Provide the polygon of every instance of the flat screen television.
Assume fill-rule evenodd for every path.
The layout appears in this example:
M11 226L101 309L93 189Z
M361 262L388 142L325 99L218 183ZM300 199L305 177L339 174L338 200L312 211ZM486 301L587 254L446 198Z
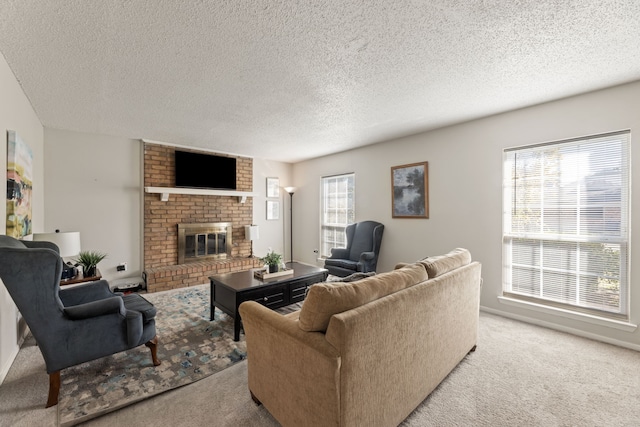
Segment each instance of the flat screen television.
M236 190L236 158L175 150L175 186L177 187L232 190Z

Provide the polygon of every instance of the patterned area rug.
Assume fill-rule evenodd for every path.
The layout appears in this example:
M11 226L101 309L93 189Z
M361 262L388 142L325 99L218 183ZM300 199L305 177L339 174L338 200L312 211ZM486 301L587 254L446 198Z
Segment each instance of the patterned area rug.
M215 310L215 321L209 321L210 312L209 301L209 284L199 286L143 295L157 307L156 328L159 339L158 356L162 363L159 367L152 366L150 350L144 346L62 370L58 417L59 425L64 426L74 425L158 394L199 380L222 370L244 359L247 353L243 333L239 342L233 342L233 320L219 310Z

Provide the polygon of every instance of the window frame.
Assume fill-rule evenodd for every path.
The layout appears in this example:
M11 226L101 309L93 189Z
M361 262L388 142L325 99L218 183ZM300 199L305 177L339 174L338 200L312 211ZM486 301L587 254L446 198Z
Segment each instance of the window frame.
M630 317L630 284L629 275L630 263L629 254L631 238L630 234L631 170L631 133L628 129L620 131L512 148L503 150L503 207L502 248L503 252L502 297L512 299L553 309L558 309L577 314L585 314L616 321L628 321ZM513 173L517 169L510 158L515 153L528 153L554 147L565 148L573 146L593 144L616 137L620 137L621 190L619 206L620 210L619 231L617 236L612 235L582 234L580 228L576 229L575 235L567 237L560 234L547 233L543 230L537 233L517 231L513 229L513 214L516 206L527 206L527 204L519 205L512 193L513 189L517 187ZM512 277L514 266L519 267L512 258L512 243L518 239L523 240L538 241L540 248L538 254L540 265L529 264L530 271L539 268L541 278L545 269L549 270L549 261L543 259L544 251L544 242L555 242L559 247L562 241L576 245L575 257L581 257L581 245L598 244L608 244L619 245L619 312L581 305L578 297L576 304L557 301L549 297L529 295L525 292L514 292ZM577 195L575 207L578 213L583 203L580 198L587 194L587 190L583 189ZM561 274L583 276L586 270L579 267L572 271L560 271ZM545 201L544 196L540 196L541 212L536 218L543 225L545 221L542 207ZM579 277L574 290L578 295L582 290ZM562 204L568 196L564 195L557 203ZM538 285L542 290L545 281L541 279ZM540 184L540 192L544 193L544 186ZM540 180L550 176L543 173ZM574 205L565 204L570 207Z
M354 172L350 172L339 174L326 176L322 176L320 180L320 213L319 236L320 247L318 256L322 259L330 257L332 248L346 247L346 235L345 230L348 225L355 222L356 177ZM346 207L346 222L325 223L325 215L328 213L326 208L328 195L325 192L325 185L328 180L339 180L341 179L351 179L352 183L351 200L346 202L351 204L351 208ZM341 246L340 239L336 238L328 240L325 239L325 232L327 228L331 228L335 236L339 236L344 237L344 245ZM351 212L351 217L349 217L349 209ZM350 194L347 190L346 195Z

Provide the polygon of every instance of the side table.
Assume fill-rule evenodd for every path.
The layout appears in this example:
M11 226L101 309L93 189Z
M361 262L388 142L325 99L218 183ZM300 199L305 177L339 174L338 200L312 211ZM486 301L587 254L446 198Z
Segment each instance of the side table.
M100 280L102 277L100 271L96 267L96 272L94 276L84 277L83 272L79 272L76 276L70 279L66 280L60 280L60 286L64 286L68 285L81 283Z

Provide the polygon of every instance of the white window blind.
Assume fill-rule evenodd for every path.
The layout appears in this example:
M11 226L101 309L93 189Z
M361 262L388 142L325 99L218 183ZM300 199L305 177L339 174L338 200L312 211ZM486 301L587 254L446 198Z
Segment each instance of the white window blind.
M355 221L355 212L354 208L355 200L355 174L348 174L325 177L321 178L322 211L321 216L321 257L327 257L331 255L331 248L342 248L346 247L345 227Z
M508 150L504 151L503 222L503 254L504 260L503 295L581 312L586 312L612 318L628 318L628 276L629 202L629 131L613 133Z

